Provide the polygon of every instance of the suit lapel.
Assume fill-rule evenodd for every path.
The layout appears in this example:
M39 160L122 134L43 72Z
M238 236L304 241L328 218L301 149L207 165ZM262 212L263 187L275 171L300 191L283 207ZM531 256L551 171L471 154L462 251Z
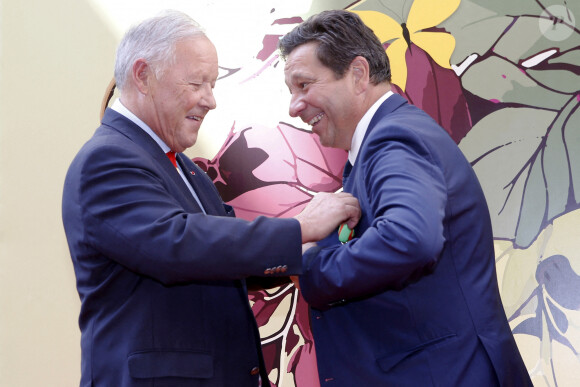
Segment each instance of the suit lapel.
M394 93L381 104L373 116L369 124L369 126L366 132L363 140L363 144L371 131L376 125L378 121L386 116L403 105L407 103L407 100L398 94ZM361 148L362 150L362 143Z
M173 192L179 192L181 197L177 199L184 203L189 203L190 210L201 211L197 202L183 181L181 177L169 159L163 152L159 146L144 130L127 118L112 109L107 108L102 120L102 124L120 132L142 147L152 158L156 160L161 167L164 176L172 181L179 190ZM225 210L216 188L211 181L202 170L191 161L181 154L176 154L176 158L184 174L198 196L207 214L216 215L225 215Z
M373 116L370 122L367 130L363 139L360 149L363 150L363 145L368 137L370 132L372 131L380 119L381 119L408 102L408 101L398 94L395 93L385 100L379 107ZM346 192L351 192L351 185L347 184L348 178L353 168L353 167L348 159L343 171L343 186ZM358 169L355 164L354 168Z
M194 162L188 159L182 154L176 154L177 161L189 182L197 195L207 214L212 215L226 215L222 200L217 190L209 178L202 169L197 166Z
M349 176L353 166L352 165L348 159L343 169L343 186L344 186Z

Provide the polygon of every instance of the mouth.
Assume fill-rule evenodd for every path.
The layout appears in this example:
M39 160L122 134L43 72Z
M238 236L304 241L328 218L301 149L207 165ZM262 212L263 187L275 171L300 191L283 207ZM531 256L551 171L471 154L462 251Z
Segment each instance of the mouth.
M308 125L314 126L326 115L324 114L326 113L322 112L318 114L309 121L308 120Z
M200 122L204 119L203 118L202 116L190 115L191 116L186 116L187 119L196 121Z

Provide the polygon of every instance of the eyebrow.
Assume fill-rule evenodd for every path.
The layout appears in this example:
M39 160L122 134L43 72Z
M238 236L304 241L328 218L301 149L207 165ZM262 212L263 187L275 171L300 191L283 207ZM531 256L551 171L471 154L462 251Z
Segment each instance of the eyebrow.
M290 74L290 80L293 81L297 79L313 80L315 78L310 75L305 74L307 73L301 72L295 72Z

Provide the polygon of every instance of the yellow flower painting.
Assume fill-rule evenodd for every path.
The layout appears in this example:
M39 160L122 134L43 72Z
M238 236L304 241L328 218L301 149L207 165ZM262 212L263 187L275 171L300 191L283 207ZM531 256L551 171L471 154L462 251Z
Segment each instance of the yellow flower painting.
M365 23L371 28L383 43L390 43L386 50L389 59L392 72L392 83L398 85L404 92L407 80L407 69L406 56L407 50L411 50L412 43L421 48L440 66L444 68L451 68L450 59L455 47L455 39L451 34L444 32L433 32L424 30L437 26L455 12L461 0L415 0L412 4L406 20L400 24L389 16L381 12L373 10L358 10L348 9L360 16ZM361 3L357 3L356 8L360 7Z

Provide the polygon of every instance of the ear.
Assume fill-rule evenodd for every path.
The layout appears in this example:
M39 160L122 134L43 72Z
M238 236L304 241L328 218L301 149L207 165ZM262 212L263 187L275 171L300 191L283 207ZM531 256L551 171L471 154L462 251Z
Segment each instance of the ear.
M353 76L355 89L358 93L362 93L366 90L370 80L369 67L367 60L361 56L357 56L352 60L350 67Z
M135 61L132 68L132 73L131 73L133 81L139 91L144 94L148 92L151 80L151 77L154 77L153 69L149 65L145 59L140 58Z

